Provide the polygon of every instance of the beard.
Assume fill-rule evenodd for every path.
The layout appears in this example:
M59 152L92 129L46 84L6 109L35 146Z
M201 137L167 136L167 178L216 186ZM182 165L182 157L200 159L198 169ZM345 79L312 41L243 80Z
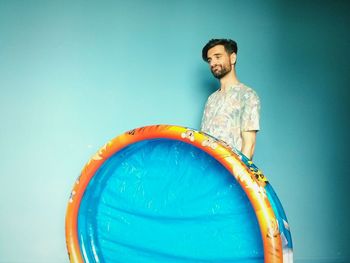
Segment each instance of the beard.
M212 73L215 78L220 79L227 75L231 70L231 65L227 65L223 64L224 65L217 65L213 68L218 68L214 70L212 67L211 71Z

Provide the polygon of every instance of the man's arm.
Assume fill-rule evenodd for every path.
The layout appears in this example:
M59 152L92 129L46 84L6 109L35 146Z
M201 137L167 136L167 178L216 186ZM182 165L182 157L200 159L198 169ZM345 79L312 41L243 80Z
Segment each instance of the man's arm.
M242 131L242 148L241 152L251 160L252 160L253 154L254 154L256 138L256 131Z

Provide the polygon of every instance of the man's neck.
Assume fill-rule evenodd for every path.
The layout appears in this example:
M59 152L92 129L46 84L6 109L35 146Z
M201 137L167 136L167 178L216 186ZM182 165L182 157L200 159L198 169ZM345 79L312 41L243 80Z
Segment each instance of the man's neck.
M231 71L226 75L222 78L220 80L220 90L226 90L233 86L235 86L240 83L237 77L234 69Z

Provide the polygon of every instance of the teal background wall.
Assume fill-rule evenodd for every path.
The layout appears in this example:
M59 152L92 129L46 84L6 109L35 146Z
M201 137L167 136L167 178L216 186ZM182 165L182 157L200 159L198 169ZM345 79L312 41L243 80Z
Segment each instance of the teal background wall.
M198 128L204 104L207 97L218 85L201 59L201 48L210 38L223 37L236 39L239 45L237 70L241 81L254 88L260 96L262 103L262 129L258 136L255 163L264 171L282 201L291 225L295 251L295 262L350 262L350 253L348 247L350 239L348 194L349 184L348 138L349 122L350 46L348 29L350 5L345 1L222 1L140 1L0 1L0 189L0 262L68 262L65 245L64 228L65 209L72 185L84 164L108 140L130 129L151 124L173 124Z

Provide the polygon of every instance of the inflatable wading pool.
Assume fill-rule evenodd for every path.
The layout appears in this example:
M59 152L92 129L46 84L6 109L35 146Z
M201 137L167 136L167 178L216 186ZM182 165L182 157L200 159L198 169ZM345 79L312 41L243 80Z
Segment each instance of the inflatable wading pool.
M179 126L157 125L131 130L106 143L88 162L74 185L69 201L66 216L66 239L70 262L244 262L292 262L292 240L286 216L275 192L261 171L241 153L205 133Z

